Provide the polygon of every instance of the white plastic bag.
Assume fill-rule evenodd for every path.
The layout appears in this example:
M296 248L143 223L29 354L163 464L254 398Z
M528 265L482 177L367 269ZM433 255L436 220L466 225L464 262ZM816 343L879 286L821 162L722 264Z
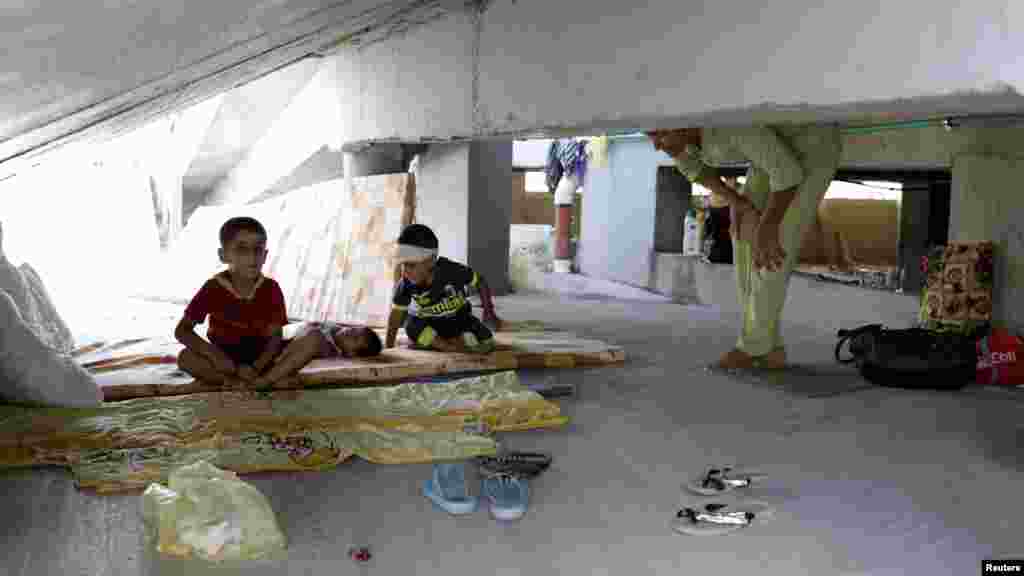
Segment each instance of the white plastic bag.
M157 548L162 553L180 556L194 556L212 561L261 559L285 548L285 540L267 500L255 487L242 481L232 472L222 470L204 461L176 469L169 475L169 488L152 483L142 495L142 512L144 520L156 530Z
M525 291L530 290L540 290L543 286L543 274L551 271L553 267L553 227L546 225L512 225L511 230L509 275L513 289Z

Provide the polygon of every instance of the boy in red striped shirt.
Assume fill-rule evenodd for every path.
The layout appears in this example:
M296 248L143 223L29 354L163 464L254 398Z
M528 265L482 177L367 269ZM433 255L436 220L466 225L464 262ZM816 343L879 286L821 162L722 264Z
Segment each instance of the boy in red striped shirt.
M282 329L288 322L284 296L278 283L260 272L267 256L267 232L257 220L247 217L230 218L221 228L219 256L229 267L206 282L189 304L175 331L175 338L185 346L178 358L179 368L200 380L235 387L265 387L293 376L312 359L319 357L377 355L381 349L380 339L371 329L363 327L342 327L326 329L314 326L304 330L291 342L282 339ZM207 341L195 334L194 328L208 318Z

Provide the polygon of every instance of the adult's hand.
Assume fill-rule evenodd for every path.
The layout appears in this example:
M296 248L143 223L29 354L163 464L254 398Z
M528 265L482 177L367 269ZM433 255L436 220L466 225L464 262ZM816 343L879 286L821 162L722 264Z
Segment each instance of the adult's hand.
M742 214L752 213L760 217L760 212L750 200L745 196L737 196L739 197L730 203L735 207L737 213Z
M763 269L774 272L781 269L786 255L779 242L779 223L771 221L762 220L758 225L755 234L753 248L753 262L756 269Z
M761 218L762 214L747 197L740 196L738 200L730 202L730 229L734 238L744 241L750 242L754 242L754 233Z

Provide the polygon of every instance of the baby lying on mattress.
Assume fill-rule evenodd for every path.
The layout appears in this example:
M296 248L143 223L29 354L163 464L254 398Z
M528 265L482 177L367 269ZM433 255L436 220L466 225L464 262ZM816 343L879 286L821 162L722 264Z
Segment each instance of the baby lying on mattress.
M201 381L236 387L265 387L294 376L314 358L372 356L380 354L382 347L381 339L370 328L318 323L289 326L297 334L284 334L287 317L283 293L276 281L262 275L261 270L267 256L267 235L263 226L253 218L241 217L228 220L221 228L219 256L229 267L206 282L189 304L175 331L175 338L185 346L178 358L179 368ZM195 333L194 328L208 318L207 341Z

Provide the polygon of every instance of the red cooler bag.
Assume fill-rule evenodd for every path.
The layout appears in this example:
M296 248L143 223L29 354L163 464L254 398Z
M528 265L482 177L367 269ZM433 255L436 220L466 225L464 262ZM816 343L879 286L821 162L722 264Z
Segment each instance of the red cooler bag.
M977 345L978 361L977 365L976 378L978 384L1006 386L1019 386L1024 385L1024 343L1019 337L1002 328L994 328L989 335L978 340Z

